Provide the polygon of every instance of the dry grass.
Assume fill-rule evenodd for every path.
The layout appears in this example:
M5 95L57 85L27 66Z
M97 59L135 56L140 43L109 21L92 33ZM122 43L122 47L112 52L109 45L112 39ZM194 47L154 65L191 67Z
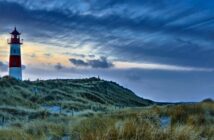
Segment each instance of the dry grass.
M93 118L87 119L83 121L76 127L72 130L79 134L81 140L87 140L145 140L199 140L204 138L209 140L214 139L214 127L213 129L214 122L214 118L213 114L214 108L214 103L199 103L201 104L183 105L169 106L159 107L157 106L149 108L139 109L131 111L132 110L126 110L114 113L110 115L104 115L97 118ZM162 115L171 117L171 125L165 128L160 127L160 118Z
M16 129L2 129L4 130L0 130L0 139L3 140L33 140L30 135L29 135L22 130Z
M6 129L0 129L0 139L7 140L13 139L16 140L47 140L50 135L56 139L58 139L67 133L70 137L75 140L202 140L200 139L210 140L214 139L214 103L210 102L198 103L200 104L182 105L158 106L139 108L133 108L121 110L109 113L104 113L96 114L92 116L72 117L61 117L45 120L36 120L22 125L20 124L13 125L13 127ZM160 118L163 116L167 116L171 118L171 123L166 127L161 126Z

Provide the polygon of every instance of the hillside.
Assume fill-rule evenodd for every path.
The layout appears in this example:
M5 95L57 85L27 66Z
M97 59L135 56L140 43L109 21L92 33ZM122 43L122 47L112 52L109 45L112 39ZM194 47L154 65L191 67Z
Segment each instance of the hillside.
M45 140L92 140L96 139L109 140L113 140L122 139L127 140L144 138L150 140L158 139L163 140L179 140L214 139L213 127L214 121L214 103L212 99L207 99L200 103L170 104L166 103L162 104L152 102L152 101L143 99L137 96L131 91L121 86L116 83L95 78L73 80L69 79L65 80L29 81L19 81L6 77L0 79L0 139L32 140L36 140L40 139ZM147 107L144 106L151 105Z
M40 80L34 81L18 81L14 79L8 77L4 77L0 79L0 106L21 107L29 109L38 109L44 106L59 106L63 108L61 109L68 110L79 110L92 109L97 110L102 109L106 109L109 107L129 107L144 106L149 105L153 103L152 101L143 99L137 96L131 91L121 86L116 83L103 80L96 78L82 79L78 79L70 80L72 79L56 80L48 80L44 81Z

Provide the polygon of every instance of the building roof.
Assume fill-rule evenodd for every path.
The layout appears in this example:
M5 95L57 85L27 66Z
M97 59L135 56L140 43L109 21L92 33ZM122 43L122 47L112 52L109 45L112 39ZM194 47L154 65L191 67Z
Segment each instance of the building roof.
M17 31L16 27L15 27L13 32L12 32L9 34L16 35L21 35L21 33Z

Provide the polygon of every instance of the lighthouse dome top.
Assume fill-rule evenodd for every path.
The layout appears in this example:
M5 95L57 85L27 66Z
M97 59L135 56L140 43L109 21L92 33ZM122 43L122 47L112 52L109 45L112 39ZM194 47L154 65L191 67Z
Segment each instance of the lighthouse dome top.
M15 35L21 35L21 33L17 31L16 26L14 29L10 34Z

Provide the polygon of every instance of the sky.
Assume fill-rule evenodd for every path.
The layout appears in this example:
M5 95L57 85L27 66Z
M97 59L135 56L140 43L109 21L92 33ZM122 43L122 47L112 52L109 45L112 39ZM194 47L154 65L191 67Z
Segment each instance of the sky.
M0 76L8 75L8 68L9 46L6 41L11 37L9 33L16 27L22 34L21 36L24 40L22 51L23 75L25 79L35 80L36 79L64 79L85 78L94 76L111 81L117 82L121 85L130 89L140 96L149 99L162 102L200 101L206 98L214 98L214 7L214 1L196 0L104 0L99 0L0 0Z

